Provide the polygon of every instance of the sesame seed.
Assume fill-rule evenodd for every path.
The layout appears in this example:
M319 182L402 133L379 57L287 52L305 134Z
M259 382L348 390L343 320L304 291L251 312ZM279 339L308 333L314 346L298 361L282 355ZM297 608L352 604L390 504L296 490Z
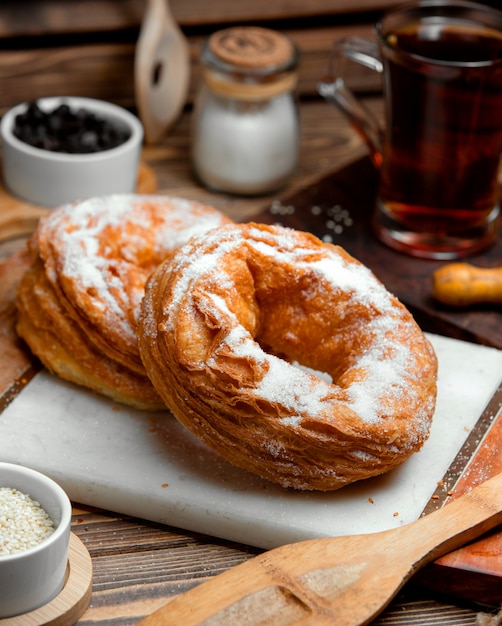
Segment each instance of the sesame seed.
M29 496L16 489L8 487L0 487L0 557L27 550L39 544L53 533L55 529L54 522L40 504Z

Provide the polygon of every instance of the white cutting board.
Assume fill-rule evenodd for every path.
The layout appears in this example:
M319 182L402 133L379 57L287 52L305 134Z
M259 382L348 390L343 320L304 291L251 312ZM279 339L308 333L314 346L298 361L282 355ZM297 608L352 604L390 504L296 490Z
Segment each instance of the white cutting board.
M432 335L439 362L438 401L431 435L424 447L401 467L385 476L359 483L331 493L311 493L287 491L231 466L203 446L168 414L151 414L119 406L94 394L53 377L44 371L38 374L0 416L0 460L25 465L43 472L60 483L73 501L226 539L265 548L314 537L374 532L398 526L418 518L502 379L502 351Z

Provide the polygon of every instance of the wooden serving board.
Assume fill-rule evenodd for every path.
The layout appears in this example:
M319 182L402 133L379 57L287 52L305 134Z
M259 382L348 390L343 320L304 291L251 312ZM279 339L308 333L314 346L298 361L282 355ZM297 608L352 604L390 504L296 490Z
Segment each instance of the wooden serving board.
M439 559L417 575L416 582L435 592L440 591L479 603L497 605L502 602L502 530L498 528L480 539ZM491 411L487 415L492 421L492 425L478 443L473 456L461 474L451 491L451 498L455 499L490 477L502 472L502 456L500 452L502 444L502 387L493 402ZM461 454L458 462L462 465L465 461Z

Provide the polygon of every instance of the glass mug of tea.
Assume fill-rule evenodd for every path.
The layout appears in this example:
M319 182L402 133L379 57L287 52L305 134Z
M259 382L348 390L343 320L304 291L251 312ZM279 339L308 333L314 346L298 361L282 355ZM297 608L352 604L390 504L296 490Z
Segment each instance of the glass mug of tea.
M477 3L460 0L423 0L399 7L385 14L376 26L376 42L352 36L336 42L332 52L328 76L318 84L319 93L342 110L368 144L373 162L378 169L380 178L373 223L378 237L391 247L422 258L451 259L472 254L491 245L497 238L500 209L498 173L502 148L502 12ZM347 59L382 73L385 122L382 128L346 85L344 73L348 68Z

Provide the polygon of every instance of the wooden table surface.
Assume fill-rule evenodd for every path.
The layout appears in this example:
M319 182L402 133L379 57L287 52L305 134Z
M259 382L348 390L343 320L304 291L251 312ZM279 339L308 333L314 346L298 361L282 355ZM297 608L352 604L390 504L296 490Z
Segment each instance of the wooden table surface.
M0 10L0 111L21 100L62 93L103 97L130 107L134 106L131 65L143 2L131 0L97 2L52 0L45 2L31 0L24 3L4 1ZM93 565L93 588L90 604L78 623L83 626L135 624L178 594L258 553L257 549L74 504L72 529L89 550ZM191 94L196 87L197 73L196 51L203 35L227 23L256 23L281 28L295 38L304 56L300 73L299 102L302 135L299 167L289 185L280 192L286 196L304 187L314 180L366 154L364 145L340 114L316 96L315 82L324 69L333 37L349 32L368 34L377 12L395 2L382 0L360 0L355 11L351 0L291 0L286 14L281 1L214 2L209 16L206 1L172 0L173 12L189 37L193 63ZM154 171L159 192L205 201L219 208L238 221L250 219L270 204L277 195L255 198L243 198L210 192L198 184L191 171L189 143L190 99L176 127L157 145L144 147L144 160ZM497 607L481 607L454 599L435 597L412 580L374 624L461 625L476 624L480 612L495 612ZM378 115L381 111L381 101L371 78L361 77L361 85L366 91L366 102ZM24 245L24 237L18 237L0 242L0 256L6 258Z

